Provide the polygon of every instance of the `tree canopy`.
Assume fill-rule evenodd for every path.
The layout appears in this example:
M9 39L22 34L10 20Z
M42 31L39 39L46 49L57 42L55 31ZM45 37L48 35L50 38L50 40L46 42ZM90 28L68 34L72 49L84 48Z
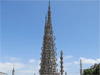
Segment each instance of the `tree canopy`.
M87 69L84 69L83 74L84 75L100 75L100 63L98 64L96 64Z

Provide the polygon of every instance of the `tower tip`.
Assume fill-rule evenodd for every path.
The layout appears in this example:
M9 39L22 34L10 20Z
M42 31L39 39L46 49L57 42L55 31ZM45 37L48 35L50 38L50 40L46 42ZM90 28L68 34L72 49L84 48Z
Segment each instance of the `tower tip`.
M63 51L61 49L61 54L63 54Z
M50 4L50 0L49 0L49 4Z
M47 20L47 14L45 17L45 20Z
M80 62L82 62L81 58L80 57Z
M49 10L50 8L50 0L49 1Z
M13 69L14 71L14 67L13 65Z

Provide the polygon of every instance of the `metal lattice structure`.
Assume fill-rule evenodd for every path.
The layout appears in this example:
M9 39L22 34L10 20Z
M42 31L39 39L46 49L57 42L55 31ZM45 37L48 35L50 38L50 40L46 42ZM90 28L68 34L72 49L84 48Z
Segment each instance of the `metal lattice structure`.
M49 0L48 13L48 14L45 19L45 29L43 41L42 53L41 54L42 58L41 56L40 70L40 75L59 75L57 68L57 63L56 62L57 60L56 55L57 57L55 43L54 42L55 38L53 34L52 26L51 21L51 13L50 6L50 2Z

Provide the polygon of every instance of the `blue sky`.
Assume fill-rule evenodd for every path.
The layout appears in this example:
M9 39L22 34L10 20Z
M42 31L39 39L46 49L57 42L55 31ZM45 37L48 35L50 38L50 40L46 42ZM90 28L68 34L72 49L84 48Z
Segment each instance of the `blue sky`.
M57 49L57 54L58 54L57 58L59 58L61 49L63 50L64 54L63 56L65 57L64 63L68 65L64 68L66 68L69 74L70 75L79 75L79 59L82 58L84 63L83 62L84 66L83 68L87 68L89 66L93 64L88 60L91 60L95 62L98 62L99 58L99 1L97 0L90 0L86 1L80 0L70 0L72 1L66 0L60 1L54 0L56 1L51 1L51 8L52 22L54 34L56 38L56 41L55 41ZM21 73L18 72L22 70L23 72L28 69L23 67L29 66L33 66L32 70L40 63L38 63L35 62L38 62L41 56L41 54L40 56L43 39L44 32L45 18L46 13L47 15L48 7L48 1L43 0L33 1L35 0L25 1L24 0L14 1L16 0L12 1L2 0L1 5L1 52L0 59L1 64L5 64L8 65L7 63L11 64L11 65L16 63L22 65L24 65L20 68L16 68L16 74L21 75L19 74ZM9 68L6 72L10 75L11 73L11 68ZM31 75L33 74L28 70L29 74ZM29 75L23 73L22 75ZM76 62L78 63L76 64L72 64ZM87 60L89 61L87 64ZM74 70L72 73L72 69ZM78 68L75 70L73 69ZM74 66L73 68L71 67Z

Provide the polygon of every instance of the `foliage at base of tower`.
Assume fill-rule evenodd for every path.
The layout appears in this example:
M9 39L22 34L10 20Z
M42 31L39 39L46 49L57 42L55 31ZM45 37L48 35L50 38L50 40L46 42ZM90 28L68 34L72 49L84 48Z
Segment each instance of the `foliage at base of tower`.
M98 64L96 64L87 69L84 69L83 74L84 75L100 75L100 63Z

